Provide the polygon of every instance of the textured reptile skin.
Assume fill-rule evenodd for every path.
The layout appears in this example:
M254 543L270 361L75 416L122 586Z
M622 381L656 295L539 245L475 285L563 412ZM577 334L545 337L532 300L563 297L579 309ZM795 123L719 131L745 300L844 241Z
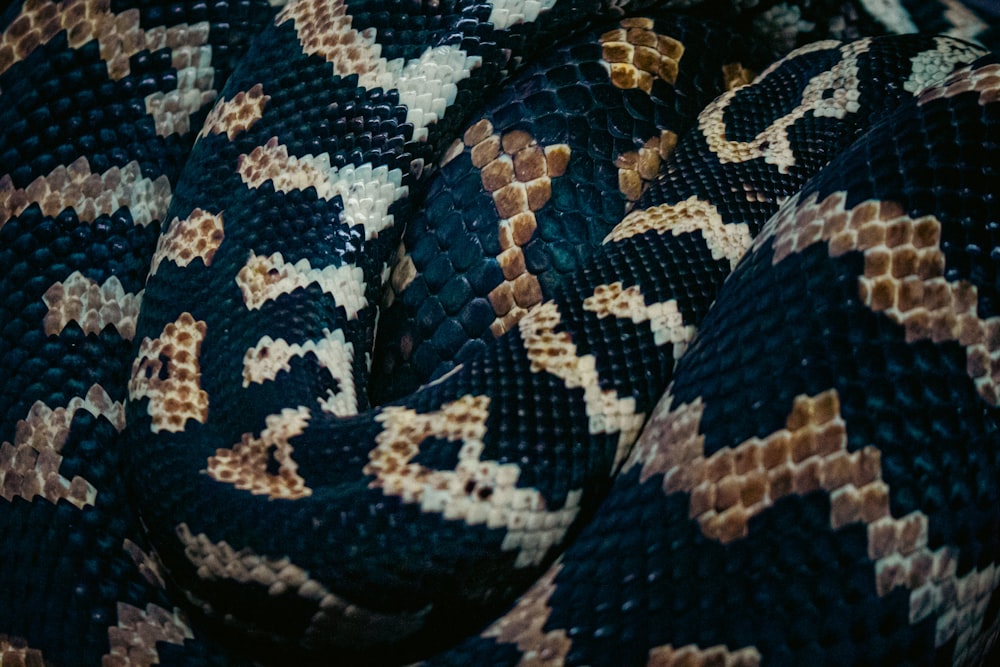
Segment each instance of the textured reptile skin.
M374 663L659 665L982 664L998 630L998 362L996 153L1000 67L982 48L946 36L860 37L891 32L943 32L992 45L996 30L954 2L937 9L918 3L666 7L559 3L172 3L32 0L5 12L0 57L0 649L3 664L370 664Z

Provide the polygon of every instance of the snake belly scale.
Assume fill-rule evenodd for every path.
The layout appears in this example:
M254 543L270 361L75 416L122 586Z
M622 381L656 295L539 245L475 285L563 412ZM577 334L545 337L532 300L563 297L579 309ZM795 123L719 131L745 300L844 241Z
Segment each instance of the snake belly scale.
M358 1L122 2L115 0L28 0L3 14L0 65L0 646L2 664L653 664L657 665L984 664L1000 628L1000 492L997 421L1000 398L1000 210L995 203L1000 74L989 15L949 1L933 12L918 3L679 3Z

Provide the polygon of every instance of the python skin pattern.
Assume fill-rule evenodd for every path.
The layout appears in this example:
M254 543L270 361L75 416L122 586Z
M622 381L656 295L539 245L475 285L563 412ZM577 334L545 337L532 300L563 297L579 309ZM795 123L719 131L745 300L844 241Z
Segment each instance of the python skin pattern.
M976 0L122 0L17 0L0 15L0 665L636 665L713 667L1000 664L1000 315L1000 11Z

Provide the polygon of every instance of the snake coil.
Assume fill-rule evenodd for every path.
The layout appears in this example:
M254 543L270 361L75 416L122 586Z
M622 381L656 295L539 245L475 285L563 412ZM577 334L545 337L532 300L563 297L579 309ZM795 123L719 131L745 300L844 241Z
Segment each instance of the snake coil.
M995 158L1000 140L1000 68L988 19L953 1L932 12L924 3L750 2L730 5L572 0L298 0L292 1L25 0L0 19L0 541L0 661L55 664L652 664L656 665L985 664L1000 626L1000 225Z

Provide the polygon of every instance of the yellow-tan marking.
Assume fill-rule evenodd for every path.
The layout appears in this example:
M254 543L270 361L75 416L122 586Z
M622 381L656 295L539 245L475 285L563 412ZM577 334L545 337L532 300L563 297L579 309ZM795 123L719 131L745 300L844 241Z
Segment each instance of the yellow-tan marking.
M398 247L394 264L391 269L391 275L386 292L383 305L387 308L393 304L397 295L401 294L412 282L418 274L415 264L406 249L405 244L401 241Z
M177 70L177 88L166 92L158 91L147 95L145 99L145 111L152 117L159 137L174 134L184 135L191 131L190 119L192 115L215 100L219 91L214 90L215 70L211 63L211 48L208 44L209 23L202 23L172 27L166 30L155 28L144 33L151 52L167 46L171 48L172 66Z
M402 172L383 165L373 169L369 163L358 167L350 165L339 168L332 167L328 153L317 156L308 155L300 157L289 155L287 146L278 143L277 138L272 138L263 146L259 146L250 153L241 155L238 160L237 168L243 182L250 188L257 188L269 181L276 191L285 192L314 188L318 197L328 201L340 196L344 206L344 222L350 226L363 225L368 240L374 238L379 232L392 226L394 218L388 212L389 207L408 192L408 188L402 185Z
M123 542L123 549L130 557L145 580L152 585L162 590L166 588L166 583L164 573L164 566L155 553L148 553L131 540L127 538Z
M732 651L724 645L716 645L703 649L694 644L690 644L676 648L671 645L665 645L653 648L649 653L647 667L759 667L762 662L762 657L757 649L751 646Z
M235 280L243 295L246 308L250 310L260 309L265 303L313 284L317 285L323 292L332 296L337 305L344 308L349 319L355 319L359 311L368 305L364 293L363 272L361 268L350 264L313 269L308 259L302 259L293 264L286 263L280 253L275 253L268 257L259 256L252 252L246 263L240 270Z
M333 65L337 74L345 77L355 73L360 75L373 72L382 48L375 40L376 31L373 27L360 32L351 27L352 16L346 14L347 7L343 2L329 1L313 1L286 5L275 19L275 24L279 25L290 20L294 22L296 31L304 52L311 55L320 55Z
M683 318L674 299L647 305L638 287L634 285L624 290L621 282L616 282L609 285L601 285L596 288L593 296L585 298L584 309L596 313L599 318L610 316L622 319L628 319L638 324L649 320L654 337L654 343L659 346L669 343L673 345L673 359L679 359L697 332L694 326L684 324Z
M754 71L744 67L741 62L725 63L722 68L724 86L726 91L731 91L735 89L751 83L757 75Z
M144 667L159 663L159 656L156 647L156 642L165 642L180 645L187 639L192 639L194 635L183 613L176 607L171 612L155 604L148 604L144 610L120 601L117 606L118 624L108 628L109 653L102 658L102 667Z
M942 81L955 70L957 65L968 63L987 52L979 47L939 36L934 38L934 47L919 53L911 58L911 75L903 85L903 89L915 95L921 95L929 86Z
M414 125L414 141L427 139L427 127L438 120L455 100L458 83L469 77L471 71L481 64L481 56L469 56L457 45L430 47L419 56L408 61L401 58L389 61L381 57L381 46L377 41L374 27L359 31L351 27L352 20L343 0L305 0L286 4L274 21L278 25L291 20L304 53L321 57L331 64L334 74L344 77L358 75L358 85L367 89L398 90L400 104L407 108L406 121Z
M615 389L603 389L600 385L595 356L588 354L580 357L569 333L554 331L562 319L554 302L548 302L535 308L518 323L525 350L531 363L531 372L547 372L561 379L567 388L583 388L590 434L620 434L615 459L616 467L637 436L644 420L644 413L637 412L634 396L620 397Z
M562 566L557 562L523 595L519 598L514 608L493 623L481 634L482 638L493 639L502 644L514 644L520 649L521 658L518 663L519 667L556 667L563 665L571 647L571 642L565 629L543 630L551 612L548 602L555 589L555 580Z
M676 147L678 136L670 130L662 130L659 136L648 139L640 149L624 153L615 160L615 165L619 171L619 189L627 202L626 210L630 210L638 200L658 174L662 162Z
M250 491L253 495L266 495L272 499L279 498L293 500L310 496L312 491L297 471L298 467L292 457L295 448L288 441L305 430L310 414L308 408L300 407L296 409L285 409L279 414L266 416L266 426L258 438L249 433L243 434L241 441L229 449L218 449L214 456L209 457L206 473L215 480L233 485L238 489ZM268 464L272 459L278 463L278 472L274 474L268 472Z
M210 134L218 134L225 133L229 140L233 140L237 135L248 130L262 117L264 108L272 97L263 93L263 85L258 83L246 91L240 91L230 99L218 101L210 111L198 136L199 139Z
M917 623L933 614L937 614L935 646L941 646L959 633L959 653L969 650L969 645L981 632L985 610L993 591L1000 585L1000 570L994 565L957 577L958 552L949 545L932 551L928 547L928 517L917 510L897 519L890 514L888 486L882 478L881 450L870 445L852 453L847 451L847 434L836 389L813 396L796 396L785 427L763 438L752 437L734 447L721 449L706 458L704 454L704 436L700 432L704 406L700 399L673 407L669 393L662 399L624 467L641 466L640 481L662 472L664 493L689 493L690 517L697 520L705 536L727 543L747 536L749 519L769 509L779 498L822 490L830 494L830 525L835 530L860 521L866 525L869 557L874 563L877 593L883 597L899 586L909 589L910 623Z
M0 446L0 496L9 502L18 497L30 501L39 496L54 504L62 499L81 509L96 502L97 489L80 475L68 480L58 472L63 459L60 453L67 440L74 416L78 410L85 410L95 416L107 418L119 432L125 426L124 407L120 402L113 401L99 385L93 385L85 396L72 398L66 407L52 409L39 400L30 407L27 418L17 421L14 442L3 442Z
M669 84L675 84L685 47L681 42L669 36L657 34L654 30L654 20L646 18L636 17L622 20L618 28L604 33L599 40L602 46L602 64L608 71L612 85L624 89L638 88L649 94L655 80L660 79ZM627 202L626 211L638 200L658 173L661 163L677 144L677 134L664 129L659 136L648 139L643 146L634 151L629 151L617 157L614 163L619 170L619 189Z
M539 564L551 546L560 543L579 510L580 491L570 491L563 509L547 510L545 499L534 489L517 487L521 469L516 465L481 460L488 413L489 397L466 395L434 412L419 414L408 408L389 405L375 419L384 426L376 439L376 446L370 453L364 472L375 477L369 486L398 497L408 503L419 503L422 511L442 514L445 519L507 530L501 548L506 551L518 549L515 568ZM455 470L433 470L411 460L419 454L421 443L431 436L461 444Z
M307 0L303 2L290 3L283 7L275 19L275 24L280 25L287 21L292 21L300 43L305 53L322 57L333 66L334 73L342 77L358 74L358 85L368 89L389 83L381 80L387 73L389 64L381 56L381 46L376 40L376 29L372 27L359 31L351 27L352 18L347 12L347 8L343 0ZM393 60L392 67L399 67L401 63Z
M0 176L0 226L12 217L19 215L30 205L39 204L43 215L54 217L67 208L72 208L81 221L92 222L100 215L110 215L123 206L128 208L135 224L144 226L155 220L160 220L166 212L172 193L167 176L160 176L153 180L143 177L138 162L130 162L122 168L112 167L102 174L92 173L87 159L81 156L67 167L58 166L47 176L38 177L24 189L14 188L9 175Z
M65 281L53 284L42 297L48 309L44 321L46 335L58 335L71 322L76 322L85 334L98 334L108 326L112 326L125 340L133 340L143 291L136 294L126 293L117 277L111 276L102 285L75 270Z
M703 407L700 402L678 407L663 423L666 437L677 445L648 453L637 445L637 457L653 456L643 467L642 481L655 472L665 472L664 489L667 493L686 492L691 494L690 516L697 519L705 535L725 543L747 536L749 519L771 507L782 496L822 489L831 494L831 524L835 529L860 519L871 522L888 514L888 488L880 478L880 453L872 446L853 453L847 452L846 428L839 414L839 402L836 392L831 390L815 397L798 397L785 427L763 439L752 438L735 447L722 449L707 457L702 456L704 438L697 433Z
M207 44L209 24L204 22L193 25L181 24L168 29L160 27L145 31L140 28L140 9L128 9L118 14L111 13L109 0L66 0L57 3L46 0L26 0L18 17L14 19L0 38L0 75L16 62L26 59L35 49L51 40L59 32L66 31L69 47L76 49L95 39L99 41L101 59L106 63L109 76L116 81L130 74L130 57L143 50L156 51L164 48L199 47ZM184 51L181 60L172 64L180 69L189 64L190 52Z
M309 340L302 344L290 344L282 339L275 340L265 335L255 347L245 353L243 363L243 386L247 387L252 383L262 383L274 380L280 372L291 372L290 359L312 354L321 368L326 369L338 384L338 392L328 388L326 397L319 399L320 406L326 412L342 417L357 414L357 398L353 372L354 346L346 340L342 330L337 329L332 332L324 329L324 337L318 340Z
M181 24L169 28L157 27L144 31L140 26L140 10L135 8L116 14L110 10L110 0L66 0L57 3L44 0L28 0L22 7L21 11L0 38L0 75L16 62L25 59L36 49L62 31L66 32L69 48L76 49L94 40L99 42L101 56L111 80L120 80L130 74L130 58L143 50L154 52L167 48L171 49L172 66L177 72L177 90L149 94L145 99L146 111L153 117L158 135L189 132L190 115L215 98L216 93L212 88L215 72L211 64L211 49L208 43L209 23Z
M842 57L831 69L814 76L804 88L801 101L792 111L777 119L750 141L734 141L727 139L724 114L731 101L742 89L727 91L707 106L699 115L698 124L710 150L724 163L743 162L762 157L767 163L776 165L780 173L787 173L789 168L797 163L789 141L788 130L793 124L808 113L816 117L842 118L849 113L855 113L859 108L858 56L868 50L871 39L863 39L845 45L832 41L820 41L798 49L767 69L757 80L762 81L784 63L810 52L839 48Z
M602 243L612 243L653 230L661 235L669 231L675 236L700 230L714 260L726 258L733 268L752 243L749 227L746 223L726 224L714 205L691 195L687 200L671 205L665 204L631 212L613 228Z
M1000 100L1000 64L988 64L973 70L965 69L959 71L949 77L941 84L924 91L919 95L918 104L923 105L940 98L946 98L967 92L974 91L979 93L979 104L984 106Z
M262 586L273 596L292 595L315 602L317 610L304 634L306 643L317 640L327 645L332 642L357 646L364 646L391 639L407 636L422 627L430 606L415 612L394 614L378 612L352 604L328 590L318 581L310 577L309 572L293 563L288 557L274 558L259 554L246 547L236 551L226 541L214 542L203 533L193 534L187 524L181 523L176 528L177 537L185 547L185 555L195 567L200 578L207 581L231 581ZM213 613L211 606L202 601L201 605L207 613Z
M357 397L353 374L354 346L346 340L342 330L331 331L324 329L322 339L290 344L283 339L274 339L265 335L254 347L247 350L243 360L243 386L247 387L252 383L262 383L275 380L280 372L291 372L291 360L311 354L322 368L326 369L337 383L337 391L327 387L325 398L317 399L322 411L342 417L358 414Z
M332 169L328 155L298 157L289 155L287 146L281 145L275 136L264 145L256 147L250 154L241 155L238 162L238 170L243 181L249 188L258 188L264 183L270 181L276 191L285 192L314 188L320 198L331 199L335 196L328 176Z
M953 665L977 665L986 648L984 638L996 634L998 628L996 618L990 628L984 627L985 616L991 597L1000 585L1000 569L993 563L982 570L974 569L959 578L956 573L959 552L952 547L945 546L933 551L927 547L928 517L922 513L914 512L898 520L887 518L868 526L868 543L869 557L876 561L876 588L881 597L897 587L910 588L909 607L909 622L915 624L932 615L937 615L935 626L935 646L941 646L957 636Z
M152 419L152 429L154 433L162 431L178 432L183 431L188 418L203 423L207 422L209 402L208 395L200 386L200 348L206 332L206 322L194 320L190 313L184 312L173 322L167 324L157 339L144 338L140 345L139 352L133 363L128 387L130 400L136 401L144 397L149 398L148 413Z
M490 328L497 337L510 329L533 306L541 302L542 290L537 278L527 270L522 248L533 238L537 225L534 213L546 204L551 196L551 179L564 175L571 151L566 144L555 144L543 148L526 132L517 129L499 136L488 120L482 119L468 128L463 137L464 144L471 148L472 164L481 170L481 178L484 189L491 194L500 219L498 227L501 252L497 257L505 280L490 292L489 299L496 316ZM399 271L407 271L405 262ZM407 282L403 275L398 282Z
M616 87L624 89L639 88L647 93L651 91L654 80L661 79L671 84L675 83L679 68L679 62L684 52L684 45L674 38L655 33L653 19L635 17L622 20L619 28L604 33L599 39L602 46L602 63L608 69L611 81Z
M187 267L197 258L202 260L204 266L211 266L214 256L224 239L224 222L222 212L213 214L196 207L187 218L182 219L175 217L169 224L165 232L160 235L154 255L151 262L150 275L155 275L162 261L170 261L180 267Z
M866 305L904 327L907 342L930 339L934 342L957 341L966 348L967 370L981 396L992 405L1000 404L1000 317L980 318L978 314L978 289L966 279L950 282L945 279L945 256L940 247L941 224L933 214L913 219L895 202L867 200L847 210L845 193L833 193L820 202L815 194L801 202L797 197L779 211L755 242L755 248L774 238L774 264L814 243L826 242L831 258L853 251L864 253L864 275L858 277L859 295Z
M5 634L0 634L0 666L9 664L14 667L42 667L45 663L41 650L31 648L23 638L17 637L11 637Z

